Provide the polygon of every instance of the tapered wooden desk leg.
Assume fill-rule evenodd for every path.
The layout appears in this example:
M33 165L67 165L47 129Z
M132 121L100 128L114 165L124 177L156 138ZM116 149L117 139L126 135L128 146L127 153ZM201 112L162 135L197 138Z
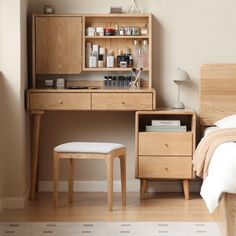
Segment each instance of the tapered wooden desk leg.
M184 195L186 200L189 200L190 196L189 198L189 181L190 180L187 179L183 180L183 185Z
M140 198L142 201L145 197L145 193L147 189L147 180L145 179L141 179L140 194Z
M31 113L33 117L32 138L31 156L32 160L31 169L31 185L30 200L35 200L36 181L37 177L38 156L39 143L40 127L41 118L44 113L45 112L38 111L40 112L33 112Z

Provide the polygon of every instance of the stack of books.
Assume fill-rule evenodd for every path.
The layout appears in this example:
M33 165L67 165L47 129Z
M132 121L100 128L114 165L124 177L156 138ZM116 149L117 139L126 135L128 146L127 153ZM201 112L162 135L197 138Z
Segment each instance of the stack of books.
M149 132L157 132L155 131L164 132L174 132L172 131L181 132L186 132L187 130L186 126L181 125L181 124L180 120L152 120L151 125L152 126L146 126L146 131Z

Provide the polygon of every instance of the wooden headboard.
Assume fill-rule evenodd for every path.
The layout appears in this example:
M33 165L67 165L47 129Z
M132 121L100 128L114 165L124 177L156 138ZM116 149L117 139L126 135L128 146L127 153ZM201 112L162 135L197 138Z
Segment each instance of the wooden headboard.
M203 64L201 67L200 92L200 121L201 125L206 126L210 126L214 124L214 122L226 116L236 113L236 64Z

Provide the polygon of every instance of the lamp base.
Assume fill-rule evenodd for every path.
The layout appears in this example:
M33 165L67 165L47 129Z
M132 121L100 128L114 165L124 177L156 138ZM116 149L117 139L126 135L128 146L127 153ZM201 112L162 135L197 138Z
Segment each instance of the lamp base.
M174 104L173 108L176 109L184 109L185 107L184 103L180 101L178 101L178 102Z

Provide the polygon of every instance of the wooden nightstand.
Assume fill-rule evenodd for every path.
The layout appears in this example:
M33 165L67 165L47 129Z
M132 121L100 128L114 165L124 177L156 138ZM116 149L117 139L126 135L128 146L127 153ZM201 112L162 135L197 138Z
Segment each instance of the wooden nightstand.
M140 196L143 200L147 187L147 181L157 179L178 179L183 180L183 186L185 199L189 199L189 180L195 177L192 168L192 159L196 141L196 116L193 110L175 109L162 109L164 110L152 111L140 111L136 112L135 130L136 148L136 178L141 180ZM146 126L151 126L153 120L176 120L180 121L181 126L186 126L186 131L158 131L146 132Z

